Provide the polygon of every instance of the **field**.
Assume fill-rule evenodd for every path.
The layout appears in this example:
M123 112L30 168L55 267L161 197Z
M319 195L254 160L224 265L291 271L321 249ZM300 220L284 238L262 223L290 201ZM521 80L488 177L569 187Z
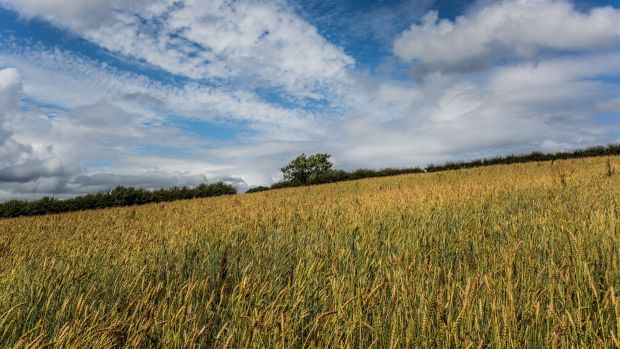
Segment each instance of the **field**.
M613 172L620 164L620 157L602 157L399 176L223 197L0 221L0 347L108 348L113 347L300 348L304 347L387 348L416 347L516 348L531 347L620 347L620 175Z

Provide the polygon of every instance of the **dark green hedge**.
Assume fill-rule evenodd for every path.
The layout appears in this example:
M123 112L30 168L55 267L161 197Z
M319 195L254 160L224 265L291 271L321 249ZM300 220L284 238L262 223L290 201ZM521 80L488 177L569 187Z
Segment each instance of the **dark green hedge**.
M361 169L350 172L339 170L333 170L326 174L313 179L306 184L292 181L285 181L274 183L269 188L265 187L258 187L253 191L258 191L327 183L375 177L389 176L425 172L434 172L454 170L495 165L558 160L590 157L620 155L620 144L613 144L606 146L600 146L577 150L572 152L562 152L550 153L534 152L526 154L511 155L460 162L449 162L438 165L428 165L425 169L417 168L387 168L379 170L365 169Z
M544 161L548 161L579 158L603 156L620 155L620 144L613 144L606 146L600 146L577 150L572 152L562 152L550 153L534 152L527 154L512 155L461 162L450 162L440 165L430 165L425 168L426 172L432 172L461 169L494 165Z
M125 206L189 199L236 194L236 190L233 186L219 182L211 184L202 184L194 188L182 187L175 187L150 191L145 189L120 186L108 192L85 195L63 200L47 197L34 201L13 200L0 204L0 218L8 218L22 216L30 216L83 210Z
M283 181L272 184L269 189L277 189L291 187L295 187L307 185L325 184L328 183L368 178L392 176L405 174L420 173L424 172L424 170L416 167L417 168L388 168L376 170L370 169L360 169L349 172L342 170L332 170L327 173L311 179L307 184L293 181ZM268 190L263 187L258 191Z

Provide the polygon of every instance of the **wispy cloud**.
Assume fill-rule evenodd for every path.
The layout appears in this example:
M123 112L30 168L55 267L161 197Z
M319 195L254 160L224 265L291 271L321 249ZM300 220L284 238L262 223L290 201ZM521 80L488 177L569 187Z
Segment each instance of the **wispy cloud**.
M284 2L236 1L232 2L221 0L205 2L196 0L139 2L121 1L57 1L37 0L21 1L3 0L5 4L25 15L43 17L111 51L145 61L172 73L179 74L196 80L209 79L221 79L238 81L247 87L264 86L282 87L293 96L301 97L328 98L330 94L338 93L338 81L346 78L346 68L354 64L353 59L319 35L314 27L292 13ZM74 22L74 18L84 18Z

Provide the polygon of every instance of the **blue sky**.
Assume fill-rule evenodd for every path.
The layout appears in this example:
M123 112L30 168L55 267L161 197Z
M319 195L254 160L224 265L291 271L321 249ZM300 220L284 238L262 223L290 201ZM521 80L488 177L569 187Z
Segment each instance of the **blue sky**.
M389 1L241 0L237 1L165 0L0 0L0 198L76 195L122 184L152 188L224 180L243 188L279 181L278 169L298 153L329 152L340 168L414 166L451 160L535 150L556 151L619 141L620 85L620 11L618 2L534 0L481 1Z

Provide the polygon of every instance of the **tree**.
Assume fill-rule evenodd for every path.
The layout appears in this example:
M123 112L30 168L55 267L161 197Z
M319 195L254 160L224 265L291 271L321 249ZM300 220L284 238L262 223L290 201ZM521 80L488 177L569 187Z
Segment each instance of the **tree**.
M294 181L303 184L307 184L316 180L319 176L324 175L330 172L333 165L329 160L332 155L321 153L312 155L308 157L303 153L293 160L287 165L280 169L283 173L285 181Z

